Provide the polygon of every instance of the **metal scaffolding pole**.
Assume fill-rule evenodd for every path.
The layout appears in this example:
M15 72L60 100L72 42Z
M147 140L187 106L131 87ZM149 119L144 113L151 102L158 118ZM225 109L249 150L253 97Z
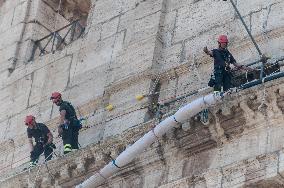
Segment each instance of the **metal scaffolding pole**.
M248 28L248 27L244 21L241 15L234 2L232 1L234 0L230 0L231 3L235 11L240 19L246 30L256 49L258 53L260 56L261 58L263 54L262 53L258 45L254 39L251 33ZM224 0L222 1L226 1L228 0Z
M243 18L235 4L233 0L230 0L230 2L232 5L234 9L241 21L245 28L245 29L247 32L257 51L260 57L260 62L262 62L261 69L260 79L263 79L264 63L267 59L268 58L265 58L258 45L252 35L249 29L248 28L248 27L244 21ZM224 0L222 1L226 1L228 0Z

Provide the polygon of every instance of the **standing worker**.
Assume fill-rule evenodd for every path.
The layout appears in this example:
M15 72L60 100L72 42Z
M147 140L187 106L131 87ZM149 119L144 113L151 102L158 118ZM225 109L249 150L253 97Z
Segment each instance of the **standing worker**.
M31 160L30 161L30 167L35 167L38 162L39 156L43 153L44 153L46 162L52 158L52 155L53 149L55 149L55 145L52 143L53 139L53 135L52 134L46 125L42 123L38 123L35 121L35 117L31 115L27 115L25 120L25 124L28 126L27 131L28 139L30 147L31 154L30 156ZM34 146L33 143L33 139L34 137L36 143Z
M53 92L50 98L55 105L59 106L60 116L60 120L58 128L58 132L59 136L63 136L62 137L64 148L64 154L66 154L72 151L72 150L76 150L79 148L78 145L78 141L79 129L81 128L81 124L77 117L74 107L69 102L65 101L62 100L62 96L61 93L57 92Z
M233 87L231 82L232 78L230 64L232 64L239 69L251 70L251 69L244 66L245 65L240 65L236 63L236 61L233 56L227 49L228 43L228 39L226 35L220 35L218 39L218 48L211 51L209 51L207 47L204 47L204 52L208 55L214 58L214 73L211 75L215 78L211 78L208 84L209 86L214 87L214 92L218 92L222 91L222 87L223 87L223 91L227 91L229 89Z

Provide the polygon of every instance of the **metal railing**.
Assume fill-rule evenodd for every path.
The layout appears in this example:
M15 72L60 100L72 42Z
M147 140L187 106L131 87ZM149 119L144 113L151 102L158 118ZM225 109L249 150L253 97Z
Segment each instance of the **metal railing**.
M52 32L48 35L36 41L34 41L34 43L30 59L28 60L31 61L37 56L41 56L49 53L53 53L58 50L61 50L66 46L81 37L85 30L85 29L79 22L79 20L77 20L73 22L53 32Z
M249 66L255 65L255 70L251 71L250 72L252 77L249 79L240 79L240 83L238 85L234 86L236 91L244 90L245 89L276 79L284 77L284 71L279 70L281 69L279 68L284 66L284 56L281 56L268 63L268 58L262 59L259 60L245 65L247 67L251 67ZM164 111L169 111L166 109L169 109L171 105L179 101L187 98L197 94L200 92L204 92L205 90L209 88L210 87L206 87L200 89L184 93L170 100L164 102L160 102L156 105L158 105L158 109L156 112L156 118L160 121L165 113ZM243 73L238 76L244 77L248 76ZM265 64L262 62L266 62ZM234 80L234 75L233 78Z

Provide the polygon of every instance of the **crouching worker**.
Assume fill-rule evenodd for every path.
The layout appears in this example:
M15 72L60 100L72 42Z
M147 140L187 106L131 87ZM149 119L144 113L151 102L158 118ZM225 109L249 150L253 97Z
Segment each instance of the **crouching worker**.
M232 78L231 70L230 66L231 64L238 68L238 69L242 69L250 71L251 69L242 65L237 64L236 61L233 56L227 49L228 43L228 39L226 35L220 35L218 39L218 48L210 51L205 46L204 51L209 56L214 58L214 71L208 84L210 87L214 87L214 92L221 92L223 87L223 91L226 91L233 87L234 87L231 82Z
M62 137L64 148L64 154L66 154L72 151L72 150L76 150L79 148L78 145L78 141L79 131L82 126L80 122L77 117L76 112L74 108L69 102L65 101L62 100L62 95L58 92L54 92L50 98L55 105L59 106L60 116L60 120L58 128L58 132L59 136L63 136Z
M45 160L47 161L51 159L52 157L53 149L55 149L55 145L52 143L53 139L53 136L47 126L42 123L38 123L35 121L35 117L31 115L27 116L26 115L25 123L27 126L27 134L29 142L31 154L30 157L30 167L34 167L37 163L40 155L44 152ZM35 146L33 143L33 137L35 140Z

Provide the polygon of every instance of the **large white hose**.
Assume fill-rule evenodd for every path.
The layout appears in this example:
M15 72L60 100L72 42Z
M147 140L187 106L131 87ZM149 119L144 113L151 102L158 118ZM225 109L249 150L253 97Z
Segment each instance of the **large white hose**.
M128 164L154 142L179 123L183 123L187 120L195 115L204 109L215 104L222 99L223 95L221 92L216 94L210 94L195 100L185 106L181 108L173 115L167 118L161 122L152 130L147 133L124 151L113 161L107 165L97 173L86 180L82 183L76 186L76 188L93 188L98 186L105 182L106 179L113 175L120 170L120 168Z

